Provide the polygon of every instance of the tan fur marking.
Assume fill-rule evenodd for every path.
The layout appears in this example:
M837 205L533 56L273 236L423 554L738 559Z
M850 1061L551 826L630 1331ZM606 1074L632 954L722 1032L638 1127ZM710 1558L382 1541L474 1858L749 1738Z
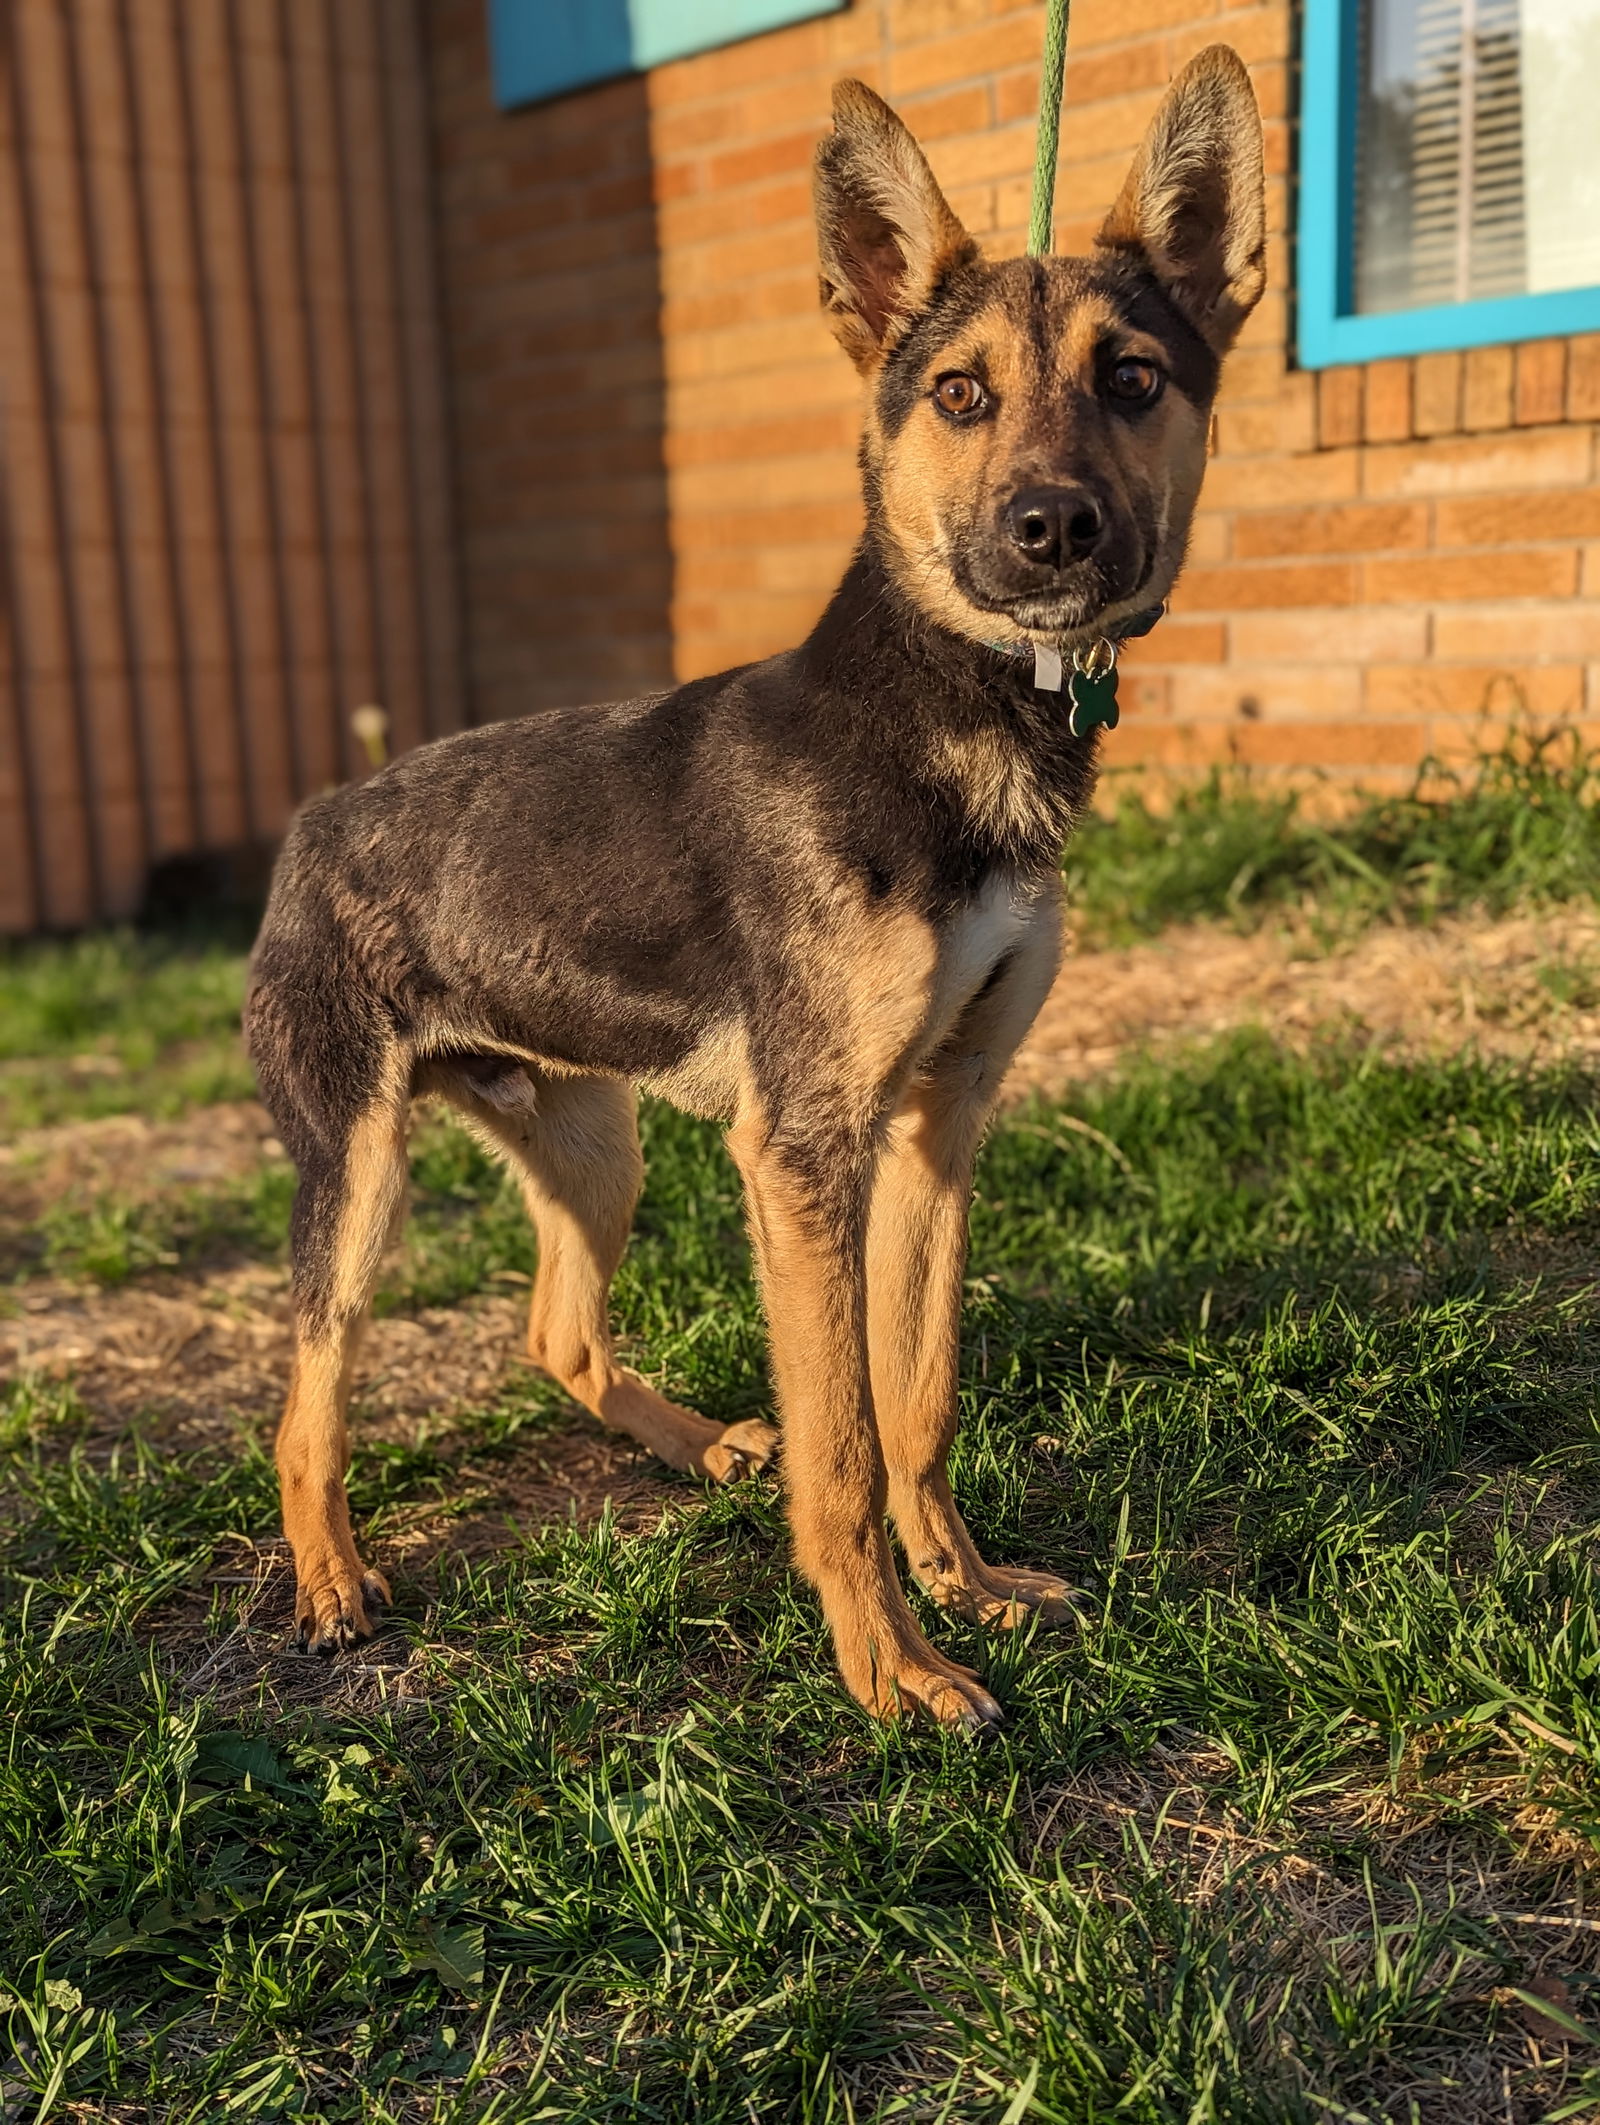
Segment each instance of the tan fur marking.
M340 1173L327 1306L298 1319L290 1389L275 1445L285 1532L295 1559L298 1625L306 1643L328 1650L371 1633L377 1606L389 1598L383 1578L365 1570L353 1541L344 1482L350 1452L346 1417L352 1368L360 1330L386 1247L405 1209L409 1066L398 1048L387 1059L381 1090L352 1129Z
M407 1120L410 1093L397 1066L389 1090L364 1113L351 1132L346 1154L343 1202L334 1249L333 1303L338 1312L358 1317L369 1302L386 1251L404 1214L407 1173Z
M748 1049L743 1027L734 1021L712 1027L686 1056L669 1070L641 1079L642 1088L687 1112L708 1119L730 1121L738 1111L742 1089L748 1077Z

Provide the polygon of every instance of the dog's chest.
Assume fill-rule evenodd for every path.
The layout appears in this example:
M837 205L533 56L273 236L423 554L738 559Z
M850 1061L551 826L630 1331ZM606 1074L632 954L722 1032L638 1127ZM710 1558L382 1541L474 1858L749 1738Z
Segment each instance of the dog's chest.
M1026 943L1040 918L1043 896L1039 882L1003 872L992 874L946 925L941 935L936 982L936 1030L941 1032L953 1022L1000 968Z

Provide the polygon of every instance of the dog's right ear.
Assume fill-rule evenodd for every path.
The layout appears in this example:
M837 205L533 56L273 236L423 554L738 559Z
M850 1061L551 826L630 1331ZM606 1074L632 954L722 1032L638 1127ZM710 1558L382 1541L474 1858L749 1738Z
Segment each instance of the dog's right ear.
M869 374L884 358L951 269L975 256L978 248L947 204L918 145L898 116L864 83L844 79L833 93L834 132L819 143L815 157L814 190L822 303L833 332L858 369Z

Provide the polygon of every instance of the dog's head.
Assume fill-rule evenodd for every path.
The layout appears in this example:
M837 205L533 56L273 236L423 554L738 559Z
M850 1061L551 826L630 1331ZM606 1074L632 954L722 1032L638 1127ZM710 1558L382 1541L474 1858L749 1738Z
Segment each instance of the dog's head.
M818 146L815 187L823 302L835 335L869 382L864 454L869 518L886 561L907 594L936 621L972 639L1017 643L1099 633L1163 600L1181 566L1200 481L1220 363L1265 285L1261 122L1244 66L1227 46L1198 54L1169 88L1090 257L985 262L946 202L917 143L894 113L863 83L843 81L834 92L835 131Z

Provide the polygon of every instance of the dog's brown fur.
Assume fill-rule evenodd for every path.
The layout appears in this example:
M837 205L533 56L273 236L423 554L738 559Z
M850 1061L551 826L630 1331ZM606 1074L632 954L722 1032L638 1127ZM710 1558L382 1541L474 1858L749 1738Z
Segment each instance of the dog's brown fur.
M721 1479L767 1461L778 1435L760 1421L723 1427L672 1404L615 1361L606 1304L641 1182L634 1086L728 1121L767 1307L797 1562L819 1591L847 1686L875 1712L917 1705L954 1724L999 1718L977 1676L937 1654L913 1620L888 1550L886 1514L933 1600L992 1625L1070 1614L1070 1589L1054 1577L983 1562L956 1509L944 1469L955 1421L958 1324L972 1160L1005 1068L1058 964L1058 846L1092 791L1095 745L1069 735L1060 696L1035 690L1024 650L1087 642L1160 605L1182 562L1220 360L1262 288L1260 127L1243 67L1221 46L1194 60L1169 92L1091 258L982 262L901 122L861 84L842 83L816 166L824 309L869 386L862 455L869 528L830 609L800 650L644 701L546 715L442 740L303 810L284 850L252 968L247 1031L265 1095L300 1173L293 1228L298 1355L277 1448L302 1642L329 1650L368 1633L389 1590L357 1555L345 1499L346 1405L355 1337L405 1199L407 1111L416 1093L440 1092L519 1177L539 1241L528 1349L586 1407L675 1465Z

